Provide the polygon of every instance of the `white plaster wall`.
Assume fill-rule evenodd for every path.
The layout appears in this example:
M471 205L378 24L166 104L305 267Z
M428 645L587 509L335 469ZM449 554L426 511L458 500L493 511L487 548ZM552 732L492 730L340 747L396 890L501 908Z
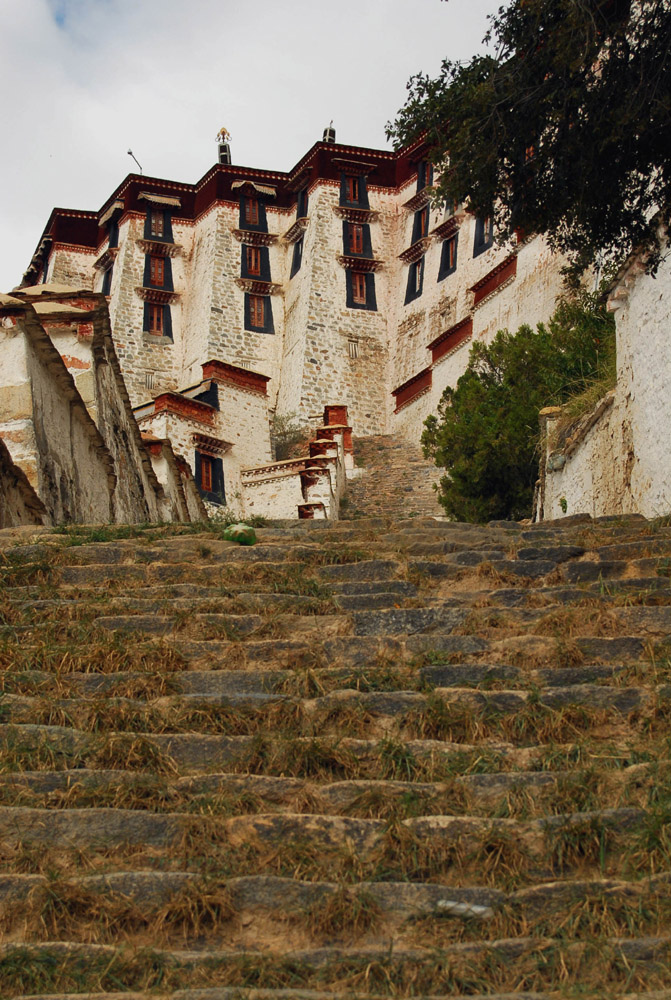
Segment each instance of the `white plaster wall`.
M548 466L544 479L545 494L544 515L546 519L583 511L598 515L637 512L647 517L660 516L671 512L671 438L665 430L665 414L671 394L671 262L668 258L662 262L656 279L646 275L638 262L633 261L623 275L609 303L616 317L618 373L613 404L565 460L561 469L552 468L562 461L554 454L550 435ZM561 499L566 500L566 511L562 509Z
M298 518L297 506L304 503L300 475L294 472L286 475L279 475L257 483L245 482L242 488L244 492L244 510L247 515L260 515L275 518Z

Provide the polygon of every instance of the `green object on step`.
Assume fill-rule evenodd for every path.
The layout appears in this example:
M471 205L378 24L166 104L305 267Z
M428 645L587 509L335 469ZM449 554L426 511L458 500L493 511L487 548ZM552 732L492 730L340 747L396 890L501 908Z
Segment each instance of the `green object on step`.
M243 523L238 523L229 526L223 531L223 539L236 542L242 545L251 545L255 544L257 540L255 532L253 528Z

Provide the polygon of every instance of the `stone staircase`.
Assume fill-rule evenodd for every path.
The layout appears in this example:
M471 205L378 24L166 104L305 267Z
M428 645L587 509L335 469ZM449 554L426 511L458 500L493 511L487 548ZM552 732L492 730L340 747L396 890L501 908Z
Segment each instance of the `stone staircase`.
M354 448L355 459L362 475L348 482L347 502L341 509L340 518L349 520L364 516L378 516L396 518L425 517L445 517L445 512L438 502L433 485L440 477L440 472L433 464L423 458L421 447L390 434L370 437L355 439Z
M135 528L10 529L0 532L2 715L0 727L0 997L103 1000L368 1000L385 997L444 998L671 997L671 645L671 527L634 518L596 521L580 517L531 527L505 522L483 527L427 519L277 522L258 530L259 544L248 549L223 541L216 525Z

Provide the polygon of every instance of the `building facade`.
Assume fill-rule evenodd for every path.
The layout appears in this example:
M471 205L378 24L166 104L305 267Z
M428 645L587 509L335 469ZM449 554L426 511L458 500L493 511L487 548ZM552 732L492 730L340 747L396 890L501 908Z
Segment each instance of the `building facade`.
M206 494L225 496L227 475L237 490L245 469L270 463L269 416L293 413L308 426L332 404L346 406L355 435L398 433L417 441L425 417L435 409L443 390L463 373L473 338L490 339L498 329L548 319L561 286L560 263L538 238L504 247L495 244L489 221L474 218L458 206L445 213L431 203L432 170L422 143L394 152L339 145L331 129L288 173L231 165L226 145L220 147L220 161L195 185L130 174L97 212L54 209L23 281L27 286L43 282L88 288L108 296L114 342L130 398L143 430L169 436L173 424L182 428L178 449L190 463ZM204 426L191 428L191 417Z

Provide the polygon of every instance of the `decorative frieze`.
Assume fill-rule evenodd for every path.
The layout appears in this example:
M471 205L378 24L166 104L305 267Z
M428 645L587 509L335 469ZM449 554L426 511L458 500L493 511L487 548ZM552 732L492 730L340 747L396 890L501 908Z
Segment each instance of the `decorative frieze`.
M143 253L157 256L174 258L182 254L182 245L152 240L143 237L136 240L137 244Z
M96 261L94 262L93 267L97 270L105 271L113 265L118 253L118 247L106 249Z
M428 204L431 200L432 188L425 187L418 192L410 199L401 206L403 209L413 213L419 210Z
M267 296L280 294L282 291L282 285L276 283L247 278L240 277L235 279L235 284L245 292L260 296Z
M358 224L369 224L379 221L380 212L375 210L355 207L351 207L339 205L335 205L332 210L336 216L348 222Z
M282 240L287 243L293 244L302 238L309 224L309 217L303 217L297 219L290 228L286 231L282 237Z
M273 233L248 230L243 230L235 228L230 230L235 240L243 244L253 246L270 246L276 243L279 238L277 234Z
M157 304L169 305L179 301L180 295L178 293L164 289L144 286L137 286L135 289L136 294L144 301Z
M414 263L425 255L432 241L432 236L427 236L417 241L402 253L398 255L398 259L407 264Z
M384 262L380 260L355 256L339 255L337 259L338 264L345 269L364 273L368 273L377 271L384 267Z

